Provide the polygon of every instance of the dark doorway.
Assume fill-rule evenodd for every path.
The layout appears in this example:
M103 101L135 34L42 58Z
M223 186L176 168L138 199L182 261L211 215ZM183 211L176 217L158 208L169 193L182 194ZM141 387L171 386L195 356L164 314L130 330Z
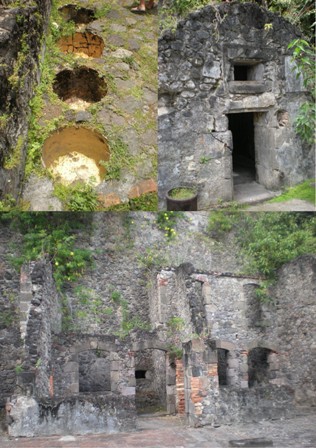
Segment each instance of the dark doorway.
M240 113L236 114L228 114L229 122L229 129L231 130L233 139L233 161L234 183L248 182L256 179L255 150L254 119L252 113Z
M166 413L167 407L167 399L166 390L167 386L166 367L166 352L156 349L146 349L136 352L135 357L135 377L136 381L135 398L136 410L139 415L160 413L161 412Z
M269 349L257 347L249 351L248 360L248 366L249 386L250 388L262 384L269 383L269 367L268 358L270 351Z
M217 349L218 363L218 372L219 386L226 386L228 385L227 374L227 364L228 350L222 349Z

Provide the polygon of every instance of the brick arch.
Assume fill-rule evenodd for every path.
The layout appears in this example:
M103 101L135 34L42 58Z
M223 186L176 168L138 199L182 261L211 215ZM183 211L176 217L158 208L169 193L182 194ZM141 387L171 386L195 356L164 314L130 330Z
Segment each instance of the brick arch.
M216 349L224 349L230 351L236 350L237 348L235 344L229 341L225 341L223 340L219 339L214 341L216 342L215 343Z
M161 341L149 340L143 340L145 341L138 342L134 342L132 345L132 350L134 351L138 351L148 349L154 349L161 350L165 352L169 352L169 348L168 346L165 342Z
M113 342L109 341L101 341L94 339L96 338L92 338L80 343L78 343L74 345L69 349L72 353L77 355L81 352L89 350L96 350L96 349L104 351L112 352L112 351L116 352L117 351L117 347Z
M264 340L256 340L247 344L247 350L248 352L253 349L256 348L264 348L269 350L273 352L279 353L280 351L280 349L278 345L273 342Z

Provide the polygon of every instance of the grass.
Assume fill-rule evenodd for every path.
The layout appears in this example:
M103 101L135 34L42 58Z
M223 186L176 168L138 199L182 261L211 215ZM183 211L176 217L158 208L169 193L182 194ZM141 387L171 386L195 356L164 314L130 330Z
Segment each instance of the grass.
M134 211L138 210L153 211L157 211L158 207L158 198L156 193L148 193L134 199L130 199L127 203L115 205L110 207L105 210L109 211Z
M269 201L269 203L274 203L287 201L293 199L298 199L307 201L315 205L315 179L310 179L294 187L291 187L285 190L285 192L279 196L274 198Z
M175 199L179 199L179 200L183 199L187 199L191 198L195 195L195 191L193 189L184 187L178 187L180 188L175 188L171 190L168 194L171 198Z

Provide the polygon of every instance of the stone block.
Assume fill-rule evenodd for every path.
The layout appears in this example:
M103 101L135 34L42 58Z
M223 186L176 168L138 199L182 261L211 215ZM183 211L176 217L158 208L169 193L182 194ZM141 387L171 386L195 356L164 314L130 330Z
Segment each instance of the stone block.
M64 369L63 368L64 373L67 373L77 371L79 370L79 366L77 362L69 362L65 364Z
M263 82L255 81L232 81L228 83L229 92L239 94L244 94L251 95L264 93L266 91L266 87L264 83Z
M249 439L229 440L229 446L236 447L253 447L251 448L260 447L266 447L273 446L273 441L265 438L253 438Z
M122 395L125 396L134 396L135 394L135 387L124 386L122 389Z

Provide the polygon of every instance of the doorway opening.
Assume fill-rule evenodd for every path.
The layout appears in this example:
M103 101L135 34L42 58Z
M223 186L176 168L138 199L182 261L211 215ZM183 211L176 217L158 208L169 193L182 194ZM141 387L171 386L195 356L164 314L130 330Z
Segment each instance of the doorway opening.
M234 184L257 179L256 178L255 142L254 123L254 113L237 113L228 115L229 121L229 128L232 132L233 144L233 162Z
M135 373L136 387L135 394L136 410L138 415L163 413L167 414L167 383L166 360L166 354L164 351L157 349L147 349L136 352L135 356Z

